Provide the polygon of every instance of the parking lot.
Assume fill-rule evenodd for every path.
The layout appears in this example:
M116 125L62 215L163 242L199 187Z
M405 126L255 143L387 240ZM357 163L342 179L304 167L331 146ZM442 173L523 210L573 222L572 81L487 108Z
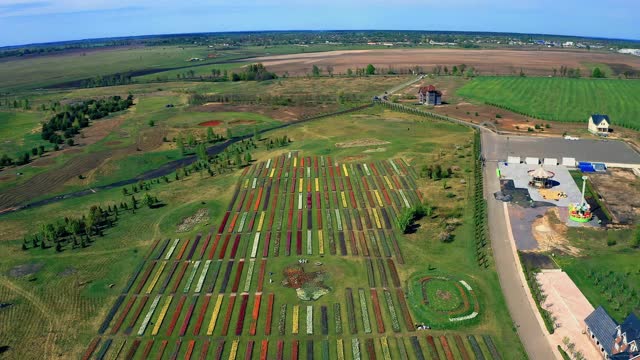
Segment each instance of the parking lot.
M506 160L508 156L548 158L556 158L560 163L563 157L570 157L580 161L599 162L621 164L640 164L640 155L626 143L615 140L598 140L592 139L566 140L562 138L550 138L523 136L510 136L498 135L485 131L483 144L487 160Z

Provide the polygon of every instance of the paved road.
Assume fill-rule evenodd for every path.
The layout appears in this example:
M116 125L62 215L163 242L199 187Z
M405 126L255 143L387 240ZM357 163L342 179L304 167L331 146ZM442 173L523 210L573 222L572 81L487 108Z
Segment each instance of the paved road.
M497 161L487 161L484 172L485 199L487 199L490 237L500 283L512 318L517 327L519 336L530 359L550 360L557 357L546 338L546 329L542 329L537 319L536 314L537 309L533 307L522 279L519 260L513 250L507 226L503 203L494 199L493 194L499 190L499 183L496 178ZM500 136L486 130L482 130L482 137L483 153L486 159L490 159L491 146L485 146L496 142Z

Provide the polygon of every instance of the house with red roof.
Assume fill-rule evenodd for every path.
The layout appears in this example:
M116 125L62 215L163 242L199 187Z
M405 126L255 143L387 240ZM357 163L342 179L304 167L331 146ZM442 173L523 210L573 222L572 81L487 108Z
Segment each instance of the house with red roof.
M442 101L442 93L436 89L434 85L429 85L425 87L420 87L418 93L418 98L420 103L426 105L430 105L434 106L437 105L441 105Z

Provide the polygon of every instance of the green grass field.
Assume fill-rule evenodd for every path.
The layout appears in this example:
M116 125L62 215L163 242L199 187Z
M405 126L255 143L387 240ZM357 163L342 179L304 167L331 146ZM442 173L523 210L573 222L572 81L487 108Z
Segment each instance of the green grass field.
M14 112L0 112L0 154L6 154L14 159L25 150L30 152L31 148L43 145L47 148L54 146L47 141L42 139L40 133L41 128L40 122L44 120L46 115L44 113L32 111L18 111Z
M629 242L634 233L630 230L611 230L603 234L601 230L594 230L570 228L568 234L571 244L579 248L582 253L580 257L562 256L556 258L561 267L573 280L594 307L602 305L616 321L622 321L632 310L640 314L640 303L638 295L640 291L640 267L637 261L640 251L629 247Z
M606 114L610 116L613 127L622 126L638 130L640 126L640 81L630 80L606 79L533 78L508 77L479 77L474 79L457 91L457 95L473 100L497 105L516 112L540 119L573 122L586 122L590 115L595 113Z
M405 264L396 264L403 288L411 274L432 268L435 274L449 274L462 277L472 285L480 303L480 314L476 322L438 331L409 333L404 325L397 337L391 330L391 322L382 288L377 290L387 331L378 334L372 301L365 298L373 333L364 334L358 288L365 287L368 298L367 273L362 256L336 256L330 254L328 237L325 256L307 255L311 272L314 261L322 261L331 272L327 285L336 290L314 303L314 335L306 335L306 302L298 301L292 289L281 288L278 277L270 284L265 277L263 303L258 322L259 336L248 336L254 294L252 289L243 336L233 337L241 296L237 297L223 355L228 356L234 347L232 340L239 340L238 354L243 354L249 341L256 340L253 357L257 360L261 339L269 339L269 354L275 354L277 339L285 340L285 356L290 356L292 340L300 340L300 353L304 357L306 343L313 340L315 356L322 357L325 337L320 334L320 305L329 305L329 338L334 359L337 339L344 337L345 359L352 359L344 289L346 285L353 288L361 351L366 353L368 339L375 339L374 351L382 359L387 347L393 359L401 354L395 337L403 339L404 347L413 354L408 338L414 334L424 353L436 348L442 357L444 349L441 336L453 347L455 336L460 336L467 352L472 353L474 344L465 336L473 334L486 358L491 351L481 335L490 335L503 358L521 358L525 356L515 333L502 296L497 276L492 269L480 270L476 264L474 242L472 238L473 217L469 187L458 180L463 179L469 184L473 158L469 145L474 135L467 128L373 108L359 113L318 120L267 133L263 137L289 136L294 141L286 148L268 151L262 147L252 155L260 162L297 150L301 156L331 156L333 161L348 164L378 163L387 159L403 159L414 168L430 163L461 166L445 191L440 181L416 179L417 187L435 207L436 218L421 220L419 231L406 236L396 233ZM206 234L220 223L241 173L237 173L213 178L195 173L183 180L153 186L150 192L168 204L160 209L141 209L135 214L123 214L119 224L86 249L66 251L57 255L53 249L20 251L21 237L47 220L47 213L59 216L77 216L91 205L118 202L124 199L119 188L92 195L3 216L0 234L0 251L12 256L0 265L0 293L3 299L16 305L0 311L0 322L9 350L6 354L9 358L50 358L61 352L76 359L97 335L97 329L136 267L149 252L153 241L178 238L192 240L197 232ZM202 303L199 299L188 331L178 352L176 348L177 334L194 293L192 289L172 336L164 335L192 268L191 263L174 298L158 335L169 342L165 357L176 351L183 359L190 340L196 340L195 355L201 351L207 324L218 293L213 293L200 337L193 337L191 333ZM136 321L132 313L139 307L137 301L116 336L107 356L112 356L126 339L122 355L129 351L139 326L157 294L152 288L149 300ZM297 255L285 256L283 239L279 256L273 256L273 248L268 249L267 270L278 274L284 266L296 264ZM176 233L176 224L201 208L208 208L210 217L187 233ZM463 223L455 232L455 242L446 244L437 241L442 219L454 216ZM263 332L267 293L276 293L271 336L266 337ZM8 271L23 264L43 264L42 268L32 275L11 277ZM354 147L336 147L336 143L358 140L364 138L389 141L385 144ZM337 302L342 304L343 337L334 332L333 304ZM288 304L285 335L277 335L280 304ZM293 305L300 305L299 334L292 334ZM221 329L216 324L209 354L217 347ZM151 324L136 355L141 355L150 335ZM163 296L152 318L154 324L167 296ZM229 297L227 292L222 303L220 318L226 313ZM251 241L240 242L240 251L251 252ZM159 337L151 349L151 357L158 355L160 343ZM131 321L134 325L132 337L122 333ZM399 313L400 306L394 288L393 301ZM245 285L248 259L240 284ZM436 338L433 349L427 335L432 335ZM380 271L375 269L376 284L381 280ZM254 271L254 279L258 270L259 258Z

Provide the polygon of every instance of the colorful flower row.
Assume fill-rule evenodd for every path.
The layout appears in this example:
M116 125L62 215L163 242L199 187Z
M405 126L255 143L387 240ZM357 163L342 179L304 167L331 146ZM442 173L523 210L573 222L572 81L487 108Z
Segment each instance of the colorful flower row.
M351 288L347 288L345 291L346 296L347 310L348 321L351 335L352 334L356 334L357 333L357 329L355 313L355 308L353 296Z
M342 324L341 311L341 307L340 303L335 303L334 306L334 312L335 328L336 334L340 335L343 331Z
M430 353L432 358L438 359L440 358L438 350L435 343L433 336L429 335L426 338Z
M242 258L238 264L237 268L236 269L236 276L235 276L231 291L232 293L236 293L238 290L245 262Z
M274 295L275 294L271 293L268 295L267 316L266 314L265 327L265 335L271 335L272 321L273 313L274 299Z
M352 348L353 360L361 360L360 347L359 339L357 338L352 338Z
M313 335L313 307L314 306L308 305L306 309L306 334L309 335Z
M209 336L213 335L213 333L221 308L223 300L223 294L219 294L217 298L216 305L215 303L211 318L208 325L207 331L207 335Z
M374 343L373 339L369 338L367 339L365 339L365 347L367 354L368 359L373 360L377 359L376 358L376 355L375 350Z
M280 310L278 328L279 335L285 335L286 325L287 304L282 304Z
M412 318L407 304L404 295L403 291L400 287L396 289L396 294L398 298L398 300L400 304L401 311L405 320L405 326L406 324L408 330L411 331L415 331L414 326Z
M246 277L243 291L245 292L249 292L254 271L255 265L255 259L250 259Z
M195 288L194 290L196 293L200 293L202 289L205 280L210 266L212 261L210 260L206 260L202 271Z
M384 360L391 360L390 347L389 349L388 338L386 337L381 337L380 340L383 357Z
M298 334L299 328L299 305L295 305L293 306L292 323L292 334Z
M385 329L382 316L378 295L376 289L370 289L373 306L374 310L374 314L376 319L378 333L384 333Z
M124 332L126 335L130 335L145 306L148 301L149 297L150 296L146 295L142 297L142 300L134 313L130 322Z
M194 280L201 262L200 260L194 262L194 265L192 271L187 279L187 281L183 289L183 293L188 293L192 284L193 280Z
M165 336L169 337L171 336L176 325L183 307L186 300L186 295L183 295L180 299L176 309L175 310L167 331Z
M172 289L172 293L178 292L177 291L177 290L186 271L189 264L189 263L190 262L186 261L182 263L182 266L179 272Z
M113 306L107 314L98 331L98 332L101 336L106 330L111 322L113 318L124 301L125 299L125 295L120 295L117 299Z
M157 295L154 299L138 331L138 336L142 336L144 333L159 302L161 297L161 295Z
M358 289L360 304L363 323L365 333L371 333L372 331L369 316L365 293L363 289Z
M134 291L134 294L139 294L146 283L150 275L156 264L156 261L152 261L149 265L143 274L143 275L138 285Z
M239 337L242 333L246 314L246 310L248 305L248 294L242 294L241 297L242 298L239 312L238 317L236 324L235 335Z
M392 328L394 332L400 332L400 325L398 317L395 306L393 302L391 293L387 290L384 290L384 295L392 322Z
M164 304L158 317L155 322L154 327L151 334L152 335L154 336L158 334L161 325L168 311L168 310L173 298L173 296L169 295L166 299Z
M192 301L188 309L185 317L181 326L179 334L180 336L184 336L185 335L195 308L197 301L199 297L198 296L194 296Z
M253 337L256 333L258 320L260 309L262 294L256 294L254 300L254 302L252 312L252 321L249 334Z
M452 351L450 347L447 339L446 336L442 335L440 337L440 342L443 348L447 360L454 359L454 356Z
M236 296L235 294L231 294L229 298L229 301L223 322L221 331L221 335L223 336L227 336L228 331L230 324L231 317L233 312L234 305L236 300Z
M328 312L327 307L323 305L322 307L321 305L321 327L322 335L328 335Z
M204 301L202 305L194 328L193 335L197 336L200 332L206 313L211 297L212 296L208 294L204 296Z

